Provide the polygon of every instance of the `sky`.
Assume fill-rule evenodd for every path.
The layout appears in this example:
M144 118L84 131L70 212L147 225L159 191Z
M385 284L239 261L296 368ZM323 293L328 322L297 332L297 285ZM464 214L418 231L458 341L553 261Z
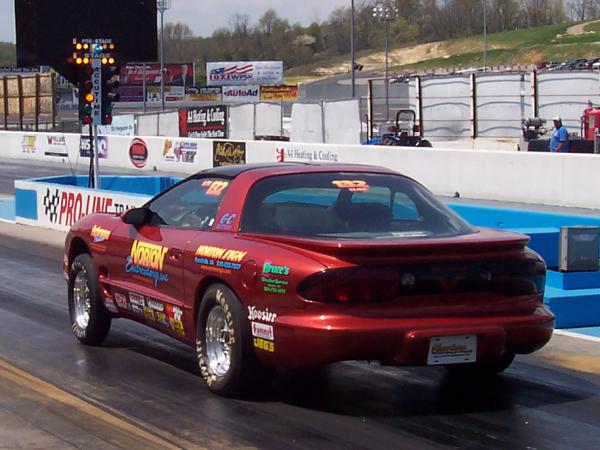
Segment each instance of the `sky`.
M165 13L165 22L183 22L190 26L196 36L210 36L215 29L228 26L231 17L235 14L247 14L250 18L250 23L255 24L258 18L269 8L274 9L280 17L287 19L292 23L299 22L304 25L309 24L314 21L322 21L326 20L331 11L341 6L350 6L351 0L209 0L172 0L172 8ZM0 0L0 41L9 42L15 42L14 0Z

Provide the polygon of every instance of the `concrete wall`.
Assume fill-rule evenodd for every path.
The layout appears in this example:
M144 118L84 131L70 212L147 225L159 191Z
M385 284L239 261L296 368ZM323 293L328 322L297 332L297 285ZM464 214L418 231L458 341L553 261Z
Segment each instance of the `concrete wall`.
M562 154L472 150L468 149L387 147L327 144L312 144L266 141L246 141L245 159L247 163L286 161L334 163L362 163L388 167L413 177L438 195L451 195L458 191L465 198L508 201L600 209L600 156L592 154ZM106 139L107 155L100 162L101 173L109 173L111 167L138 169L141 175L156 170L192 173L213 166L213 140L149 137L135 138L109 135ZM79 152L80 135L41 133L0 132L0 161L4 158L61 161L65 163L65 172L75 163L89 161ZM130 157L141 148L148 149L145 163ZM50 156L46 153L58 154L63 147L65 156Z

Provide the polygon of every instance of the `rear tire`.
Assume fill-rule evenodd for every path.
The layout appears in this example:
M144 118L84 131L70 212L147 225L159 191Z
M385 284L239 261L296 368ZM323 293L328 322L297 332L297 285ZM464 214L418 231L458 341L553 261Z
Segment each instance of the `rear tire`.
M493 361L482 363L465 364L449 365L445 366L446 370L451 374L475 376L490 376L504 371L511 365L515 357L515 353L504 353L501 357Z
M214 284L207 290L202 299L198 313L196 329L196 353L202 379L211 391L228 396L237 395L249 388L258 375L260 367L251 345L251 332L241 304L232 290L222 284Z
M112 319L109 313L104 307L102 297L100 293L99 278L91 256L87 254L81 254L74 259L70 269L68 287L68 303L71 326L76 337L82 344L95 346L101 344L105 339L110 329Z
M432 147L432 145L429 140L423 139L422 139L418 145L419 147L423 147L430 148Z

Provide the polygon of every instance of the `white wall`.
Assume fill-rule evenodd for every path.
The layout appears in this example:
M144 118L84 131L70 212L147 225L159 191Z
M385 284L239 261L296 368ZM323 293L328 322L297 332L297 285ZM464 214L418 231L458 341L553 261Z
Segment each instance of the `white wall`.
M466 198L509 201L600 209L600 154L559 154L506 151L436 148L391 147L264 141L247 141L246 146L246 159L247 163L286 161L333 163L362 163L388 167L406 174L421 182L436 194L451 195L455 192ZM66 174L68 165L78 161L88 161L79 154L79 134L0 132L0 158L10 158L64 161ZM154 170L174 171L193 173L212 166L212 140L177 138L142 137L149 151L148 163L138 171L145 174ZM110 167L135 168L128 155L132 137L110 136L108 140L108 158L100 160L101 171L108 172ZM48 136L63 136L69 156L64 158L44 155L48 145ZM191 162L176 161L170 148L181 143L197 152ZM35 146L30 144L35 136Z

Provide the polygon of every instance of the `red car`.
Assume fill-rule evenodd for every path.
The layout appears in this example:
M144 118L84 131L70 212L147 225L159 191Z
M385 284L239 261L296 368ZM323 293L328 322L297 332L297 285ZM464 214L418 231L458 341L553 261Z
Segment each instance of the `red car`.
M473 228L434 198L432 194L415 181L385 168L351 165L276 164L221 167L200 172L163 191L144 206L119 215L91 214L74 225L67 236L64 268L68 283L69 313L75 335L83 344L98 345L106 338L112 319L120 317L138 321L195 347L202 378L211 390L230 395L256 381L256 375L273 367L314 367L341 360L375 360L387 365L440 365L467 372L492 373L506 369L517 353L531 353L549 342L555 318L544 306L545 265L541 257L526 247L528 237L503 231Z

